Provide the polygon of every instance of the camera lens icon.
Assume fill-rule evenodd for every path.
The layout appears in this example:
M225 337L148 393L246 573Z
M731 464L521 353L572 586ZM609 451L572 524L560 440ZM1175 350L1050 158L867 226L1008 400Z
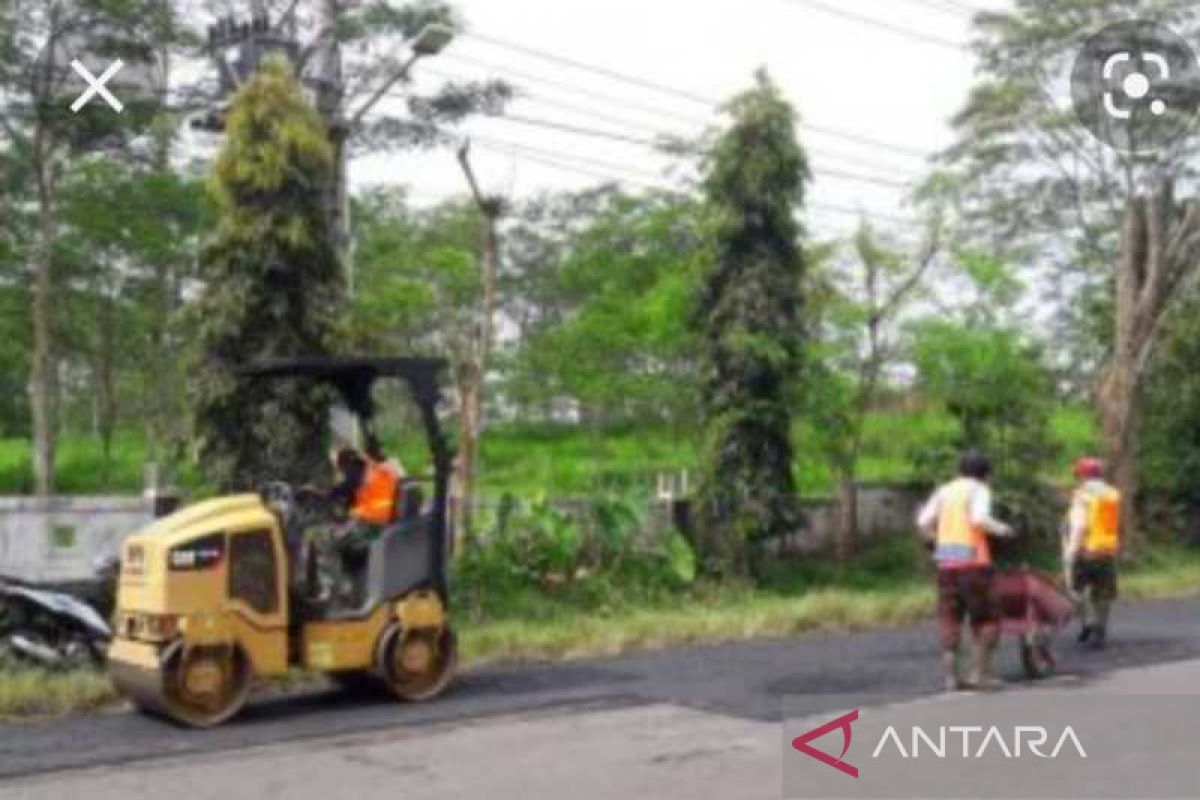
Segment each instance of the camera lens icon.
M1071 77L1071 87L1074 110L1081 123L1098 138L1115 149L1129 155L1148 155L1167 147L1189 134L1200 107L1200 64L1195 53L1185 41L1171 30L1147 21L1125 21L1108 26L1089 38L1076 58Z
M1155 84L1145 73L1137 71L1127 73L1120 82L1121 90L1129 101L1140 101L1147 98ZM1111 84L1117 71L1123 65L1132 63L1134 57L1128 52L1114 53L1105 63L1103 73L1105 81ZM1146 64L1153 66L1157 74L1156 81L1161 82L1170 78L1170 68L1166 59L1160 54L1149 52L1141 55ZM1131 119L1133 110L1118 105L1115 92L1105 91L1103 98L1106 113L1117 119ZM1148 108L1152 115L1161 116L1166 113L1167 105L1163 99L1156 97L1149 101Z

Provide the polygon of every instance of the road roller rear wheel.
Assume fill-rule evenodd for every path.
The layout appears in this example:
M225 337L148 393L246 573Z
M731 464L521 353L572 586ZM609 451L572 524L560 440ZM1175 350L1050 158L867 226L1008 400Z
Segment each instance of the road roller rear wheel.
M382 650L381 671L388 687L396 697L410 701L420 701L433 698L443 691L453 676L457 663L457 644L455 635L449 627L438 630L404 630L396 628L389 633Z
M222 646L181 648L164 664L162 711L171 718L193 727L211 727L229 719L241 709L248 697L250 685L250 671L247 659L234 647Z

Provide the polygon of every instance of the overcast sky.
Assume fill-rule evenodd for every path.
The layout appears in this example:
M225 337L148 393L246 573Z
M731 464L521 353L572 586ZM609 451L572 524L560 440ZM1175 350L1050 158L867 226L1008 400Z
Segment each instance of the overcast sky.
M441 57L418 64L416 89L429 91L446 78L505 78L532 95L510 106L509 112L531 119L645 139L663 133L693 135L717 119L714 108L701 100L726 98L747 86L758 66L766 66L806 122L802 135L818 178L811 191L813 232L824 236L852 228L856 218L831 207L872 211L880 218L909 218L904 184L923 171L922 153L931 153L951 141L947 120L963 102L972 77L974 58L962 48L969 39L970 8L1001 7L1005 0L608 0L602 3L571 0L460 0L457 4L473 34L458 39ZM474 120L464 128L476 137L476 164L487 189L520 198L545 189L583 188L607 177L626 179L631 189L647 183L671 184L670 177L659 177L666 162L644 146L497 120ZM450 151L359 159L351 172L355 186L397 182L411 185L418 203L461 192L465 184ZM693 97L657 91L486 41L486 36L675 89ZM892 147L866 145L852 136L876 140Z

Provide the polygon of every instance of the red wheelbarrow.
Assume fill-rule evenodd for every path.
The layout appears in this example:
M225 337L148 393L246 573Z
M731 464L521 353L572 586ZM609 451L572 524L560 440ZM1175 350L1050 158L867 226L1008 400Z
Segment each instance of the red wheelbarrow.
M1038 679L1052 675L1057 665L1050 644L1052 634L1068 622L1074 614L1074 605L1071 599L1059 589L1055 582L1046 576L1028 568L1000 571L996 577L996 588L1001 610L1001 633L1019 636L1022 664L1028 679Z

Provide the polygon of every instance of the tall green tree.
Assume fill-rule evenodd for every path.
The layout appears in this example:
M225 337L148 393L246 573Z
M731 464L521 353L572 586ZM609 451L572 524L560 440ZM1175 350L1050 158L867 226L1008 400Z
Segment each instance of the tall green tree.
M965 449L977 449L989 456L996 470L993 479L1004 516L1017 522L1030 541L1045 544L1056 536L1061 509L1046 490L1044 476L1054 473L1054 461L1062 456L1050 431L1050 417L1055 401L1054 389L1040 349L1012 327L975 325L959 320L938 320L919 323L914 334L914 360L918 369L919 386L925 398L939 405L957 424L956 434L918 454L919 468L931 481L942 478Z
M539 251L530 251L526 221L519 224L511 277L525 282L544 274L546 282L510 299L510 308L535 314L539 294L556 307L555 319L526 318L525 335L512 357L506 386L525 408L552 406L556 401L573 400L586 421L597 424L635 422L688 423L695 418L695 331L687 323L688 306L694 296L707 241L696 201L660 194L628 195L613 189L591 197L600 203L592 208L575 202L578 198L561 196L558 201L575 212L575 227L569 234Z
M963 110L954 119L959 141L945 155L955 174L948 185L957 197L962 230L975 244L1005 260L1034 265L1065 303L1051 344L1070 342L1101 332L1104 356L1090 378L1116 480L1128 498L1135 498L1139 483L1135 456L1146 379L1161 338L1163 322L1181 285L1200 267L1200 198L1183 196L1195 186L1198 140L1194 136L1154 152L1127 156L1092 137L1053 89L1071 69L1083 36L1116 21L1134 18L1153 20L1192 41L1200 27L1200 12L1191 0L1016 0L1006 10L983 12L975 17L976 49L980 66ZM1077 347L1066 357L1083 360ZM1125 518L1136 531L1136 513ZM1096 313L1104 314L1104 325L1096 325Z
M301 381L250 381L239 375L238 370L260 359L328 354L333 348L336 322L345 294L343 272L335 254L331 224L323 210L319 191L333 166L333 154L322 123L286 62L272 59L236 96L230 110L225 144L216 163L213 183L220 210L219 229L203 255L202 275L207 287L195 306L200 351L195 373L195 422L199 454L208 479L224 489L250 488L268 477L296 481L312 480L321 470L331 400L325 391Z
M815 441L830 462L838 481L838 516L836 553L840 562L847 562L855 549L858 536L858 468L865 442L866 420L886 386L887 367L897 364L904 353L905 337L901 337L901 324L919 296L919 291L939 248L936 227L918 253L909 255L863 221L852 240L850 252L829 259L813 270L818 301L809 317L819 319L819 338L806 368L810 381L804 404L816 430Z
M94 158L79 166L62 181L60 204L59 268L63 290L57 331L63 357L74 367L77 363L91 374L83 398L100 441L106 469L118 425L141 421L154 459L164 456L162 446L182 438L178 419L184 411L179 387L184 386L184 365L170 354L177 350L177 342L167 334L183 275L190 272L198 251L201 226L207 223L203 182L168 171L135 167L113 158Z
M177 40L172 4L158 0L92 0L86 4L69 0L5 0L0 3L0 143L10 148L28 171L21 201L33 210L25 256L30 264L30 315L32 346L29 367L30 406L33 438L35 485L40 496L53 492L57 423L58 355L55 337L56 250L59 231L59 190L65 160L96 149L102 141L121 141L135 128L148 123L147 114L131 112L120 116L105 113L94 104L76 114L69 113L68 48L85 47L94 53L123 54L129 61L147 56L145 42L159 42L164 48Z
M1182 299L1178 314L1174 315L1166 333L1161 354L1152 370L1147 392L1147 408L1140 457L1146 483L1156 501L1165 501L1188 512L1187 519L1176 521L1175 527L1192 535L1194 541L1198 541L1196 522L1200 513L1200 483L1195 479L1200 472L1200 378L1195 367L1200 361L1200 293L1193 291Z
M797 216L809 175L807 158L796 138L795 113L765 72L757 73L755 86L727 105L732 122L715 143L705 166L704 190L715 228L715 258L703 281L696 318L702 342L702 401L706 432L698 506L701 555L708 569L742 574L750 572L752 543L792 531L800 522L794 487L791 429L792 384L801 362L801 278L804 262Z
M455 9L441 0L371 0L365 3L342 0L264 0L258 4L268 13L278 32L298 38L295 66L314 91L317 107L325 121L334 151L334 173L323 191L328 215L333 219L339 257L348 263L353 278L354 253L351 241L349 183L350 162L355 155L450 143L449 129L469 115L499 113L513 93L503 81L447 81L430 93L416 92L410 82L417 58L436 56L437 35L422 43L421 34L451 35L464 26Z

